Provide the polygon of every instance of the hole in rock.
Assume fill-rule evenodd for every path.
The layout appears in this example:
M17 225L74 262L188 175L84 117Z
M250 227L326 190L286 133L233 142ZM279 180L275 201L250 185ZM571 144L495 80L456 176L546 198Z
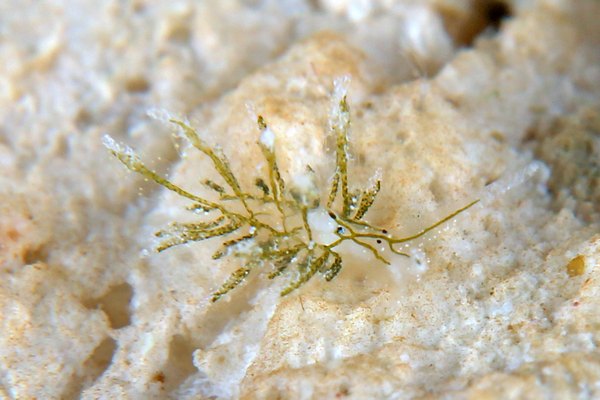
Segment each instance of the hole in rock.
M166 390L170 391L176 388L188 377L197 371L196 367L193 364L193 353L197 348L193 343L181 335L174 335L169 346L169 356L166 363L163 367L162 381Z
M191 28L184 21L180 21L182 22L171 27L171 28L167 35L167 39L179 43L185 43L189 42L192 36Z
M147 92L150 88L150 83L146 78L139 76L136 77L131 77L125 81L125 89L130 92L135 93L140 93Z
M129 306L133 293L132 287L127 283L123 283L112 287L103 296L98 299L92 300L83 304L88 308L99 308L103 310L107 316L109 320L111 328L118 329L130 324L131 318L131 314Z
M114 339L110 338L105 338L85 362L84 367L87 372L87 375L91 382L92 382L99 378L110 365L112 361L116 347L116 343Z
M479 35L486 33L497 33L501 28L503 21L513 15L513 11L509 1L498 0L472 0L468 11L459 10L448 6L438 8L444 22L446 29L453 38L456 45L461 46L471 46Z
M486 27L490 27L496 31L500 29L502 21L511 16L512 12L510 7L507 3L500 1L491 1L486 3L483 8L483 12L485 19L486 23Z
M23 253L23 262L27 265L31 265L40 262L44 262L48 259L48 254L46 250L43 246L36 246L38 247L26 248Z
M114 339L108 337L103 340L93 351L80 368L75 373L67 387L66 391L62 394L61 398L66 399L77 399L81 398L81 393L86 389L92 386L108 368L111 364L117 347Z
M91 124L93 123L93 118L92 114L89 110L85 108L81 108L73 117L73 121L76 127L80 129L83 129L87 127Z

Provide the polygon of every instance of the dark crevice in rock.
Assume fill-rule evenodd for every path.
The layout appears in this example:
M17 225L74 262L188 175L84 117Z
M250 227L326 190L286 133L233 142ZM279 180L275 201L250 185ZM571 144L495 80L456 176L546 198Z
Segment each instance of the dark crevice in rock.
M478 37L482 35L486 35L498 33L502 26L502 22L513 16L513 8L508 0L472 0L468 11L441 6L438 10L444 21L445 26L457 46L472 46Z
M112 329L118 329L130 324L131 319L130 302L133 295L133 288L127 283L123 283L112 287L100 298L84 301L84 305L88 308L93 309L99 308L107 315Z
M113 357L117 347L114 339L110 338L105 338L85 362L84 365L84 370L86 371L86 375L90 382L94 382L105 372L112 362Z
M80 399L83 391L90 387L98 380L111 364L117 347L115 340L109 337L107 337L99 344L85 361L79 370L75 371L71 381L68 385L61 398L66 399Z
M164 388L167 392L171 391L177 388L184 380L197 371L196 367L193 364L193 353L197 348L192 341L181 335L174 335L169 346L169 356L166 363L161 370L155 376L162 384Z
M36 246L25 249L23 253L23 260L24 264L29 265L40 263L45 263L48 258L48 252L45 246Z

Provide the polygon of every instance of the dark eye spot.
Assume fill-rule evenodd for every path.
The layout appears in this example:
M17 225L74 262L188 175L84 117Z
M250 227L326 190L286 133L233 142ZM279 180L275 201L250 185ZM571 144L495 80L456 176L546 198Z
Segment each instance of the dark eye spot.
M379 239L378 239L375 241L379 244L380 244L383 242Z

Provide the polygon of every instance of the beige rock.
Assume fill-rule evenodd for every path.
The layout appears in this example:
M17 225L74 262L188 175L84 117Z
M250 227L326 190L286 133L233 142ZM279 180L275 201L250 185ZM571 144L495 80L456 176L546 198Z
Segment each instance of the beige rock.
M365 398L600 398L599 315L600 223L598 181L600 78L600 4L594 0L482 1L269 1L169 2L159 5L139 1L98 3L83 0L26 7L0 5L3 39L0 46L0 155L0 398L28 399ZM333 79L350 74L349 98L352 115L350 184L360 186L380 169L384 187L366 219L400 236L414 233L477 197L482 202L406 248L412 258L397 258L387 267L353 246L343 245L344 269L329 283L317 276L293 294L279 298L285 279L269 281L259 272L213 305L209 296L237 266L234 258L210 259L220 242L213 240L153 253L152 233L169 222L197 218L184 209L187 202L126 171L100 145L105 132L135 148L151 166L190 191L206 195L201 179L217 177L206 159L169 134L169 128L144 116L153 107L187 117L208 142L222 147L243 185L250 185L265 165L256 142L255 114L264 115L276 135L276 149L284 178L291 181L310 164L325 191L334 166L333 143L327 129Z

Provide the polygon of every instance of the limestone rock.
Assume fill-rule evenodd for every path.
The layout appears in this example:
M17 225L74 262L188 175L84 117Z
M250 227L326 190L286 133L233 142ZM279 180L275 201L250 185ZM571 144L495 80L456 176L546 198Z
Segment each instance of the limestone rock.
M600 4L593 0L458 1L444 0L251 1L97 2L78 0L27 6L1 5L0 78L0 377L0 398L87 399L367 398L420 399L595 398L599 398L600 221L598 183L600 92ZM201 180L216 177L208 161L172 134L169 127L146 116L148 110L164 109L188 119L209 143L222 147L242 185L250 185L265 165L258 146L257 113L270 123L284 180L313 168L319 189L325 190L334 167L334 144L327 128L333 80L341 76L351 76L348 102L352 113L350 184L365 182L379 169L383 181L381 192L366 220L400 236L410 235L474 199L482 199L476 206L403 249L412 257L397 257L389 267L351 246L343 246L344 268L332 283L317 276L287 298L278 296L283 283L258 273L213 305L209 296L238 266L233 258L210 259L220 242L211 240L153 253L152 234L170 221L194 220L183 199L127 172L101 145L105 133L135 148L151 167L192 192L206 193Z

